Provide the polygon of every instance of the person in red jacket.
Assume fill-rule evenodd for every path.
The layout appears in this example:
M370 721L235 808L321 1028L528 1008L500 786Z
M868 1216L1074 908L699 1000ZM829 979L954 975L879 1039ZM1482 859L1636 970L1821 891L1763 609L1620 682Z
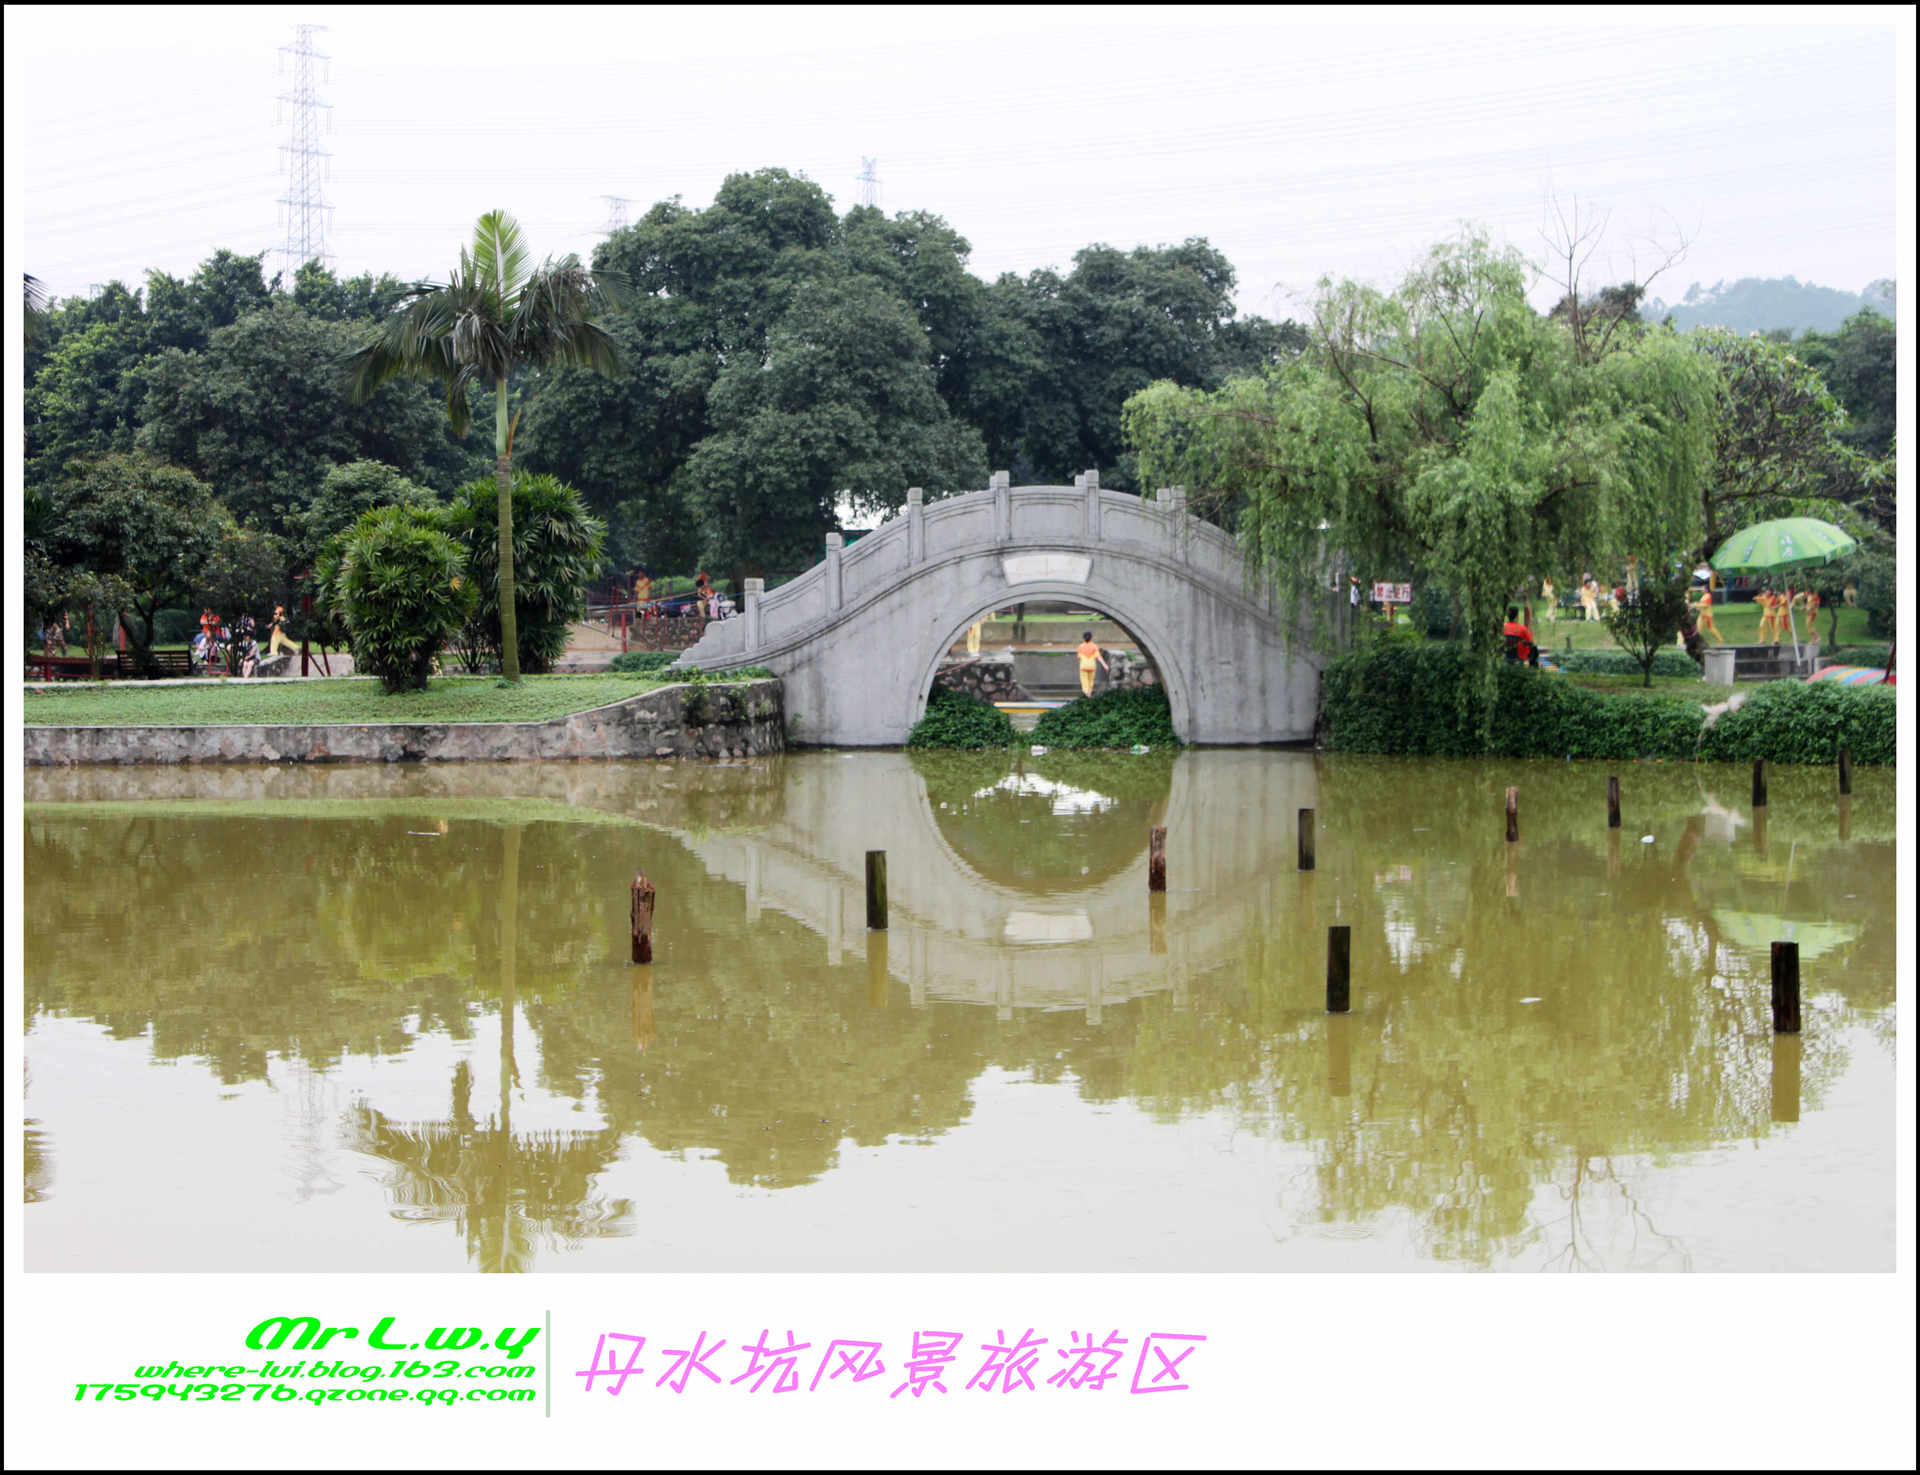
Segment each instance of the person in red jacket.
M1529 665L1538 665L1537 652L1530 627L1520 621L1520 612L1518 606L1509 606L1503 632L1513 659Z

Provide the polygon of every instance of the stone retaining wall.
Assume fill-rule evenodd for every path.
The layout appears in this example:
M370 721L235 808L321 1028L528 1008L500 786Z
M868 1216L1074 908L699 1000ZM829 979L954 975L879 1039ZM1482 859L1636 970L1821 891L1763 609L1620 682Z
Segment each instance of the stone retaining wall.
M934 685L959 692L984 702L1024 701L1030 699L1029 693L1014 680L1012 658L1006 655L996 656L980 655L954 658L944 663L935 676Z
M416 762L707 757L742 757L784 750L784 687L777 679L729 684L681 684L645 693L610 706L533 723L485 723L156 727L25 727L23 745L26 765L201 763Z

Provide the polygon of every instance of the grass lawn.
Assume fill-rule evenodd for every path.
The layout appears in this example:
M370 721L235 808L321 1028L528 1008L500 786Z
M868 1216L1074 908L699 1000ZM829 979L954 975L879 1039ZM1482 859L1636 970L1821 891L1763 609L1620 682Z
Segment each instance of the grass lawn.
M340 724L538 721L606 705L669 683L645 676L597 674L529 676L515 689L500 689L493 677L434 679L424 692L387 695L374 680L316 678L295 682L258 683L242 680L214 680L178 685L151 685L139 682L25 693L23 705L25 725L70 726L191 726L267 724Z
M1618 649L1603 623L1585 621L1577 610L1571 618L1564 609L1555 623L1548 623L1537 604L1532 628L1542 647L1550 651L1570 649ZM1755 644L1761 612L1758 605L1749 601L1727 605L1716 602L1712 612L1719 637L1717 644ZM1863 609L1840 607L1837 645L1876 644L1885 642L1867 633L1867 612ZM1831 606L1823 606L1818 620L1820 637L1824 644L1831 621ZM1796 610L1794 624L1803 644L1809 643L1805 622Z

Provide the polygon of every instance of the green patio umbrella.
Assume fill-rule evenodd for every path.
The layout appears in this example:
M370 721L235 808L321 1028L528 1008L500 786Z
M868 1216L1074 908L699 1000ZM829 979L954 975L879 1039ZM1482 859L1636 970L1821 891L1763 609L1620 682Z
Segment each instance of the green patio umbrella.
M1708 561L1712 568L1724 574L1751 574L1780 572L1823 565L1856 549L1857 541L1832 523L1806 516L1763 521L1726 539ZM1797 662L1800 654L1791 605L1787 614Z

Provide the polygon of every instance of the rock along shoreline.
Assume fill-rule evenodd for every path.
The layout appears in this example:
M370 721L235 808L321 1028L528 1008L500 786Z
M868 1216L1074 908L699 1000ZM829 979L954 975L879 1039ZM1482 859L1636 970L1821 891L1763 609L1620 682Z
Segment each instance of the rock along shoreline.
M744 757L781 752L785 749L784 687L778 678L737 683L692 683L663 687L605 706L532 723L295 724L152 727L25 727L22 756L26 767L123 764L534 761Z

